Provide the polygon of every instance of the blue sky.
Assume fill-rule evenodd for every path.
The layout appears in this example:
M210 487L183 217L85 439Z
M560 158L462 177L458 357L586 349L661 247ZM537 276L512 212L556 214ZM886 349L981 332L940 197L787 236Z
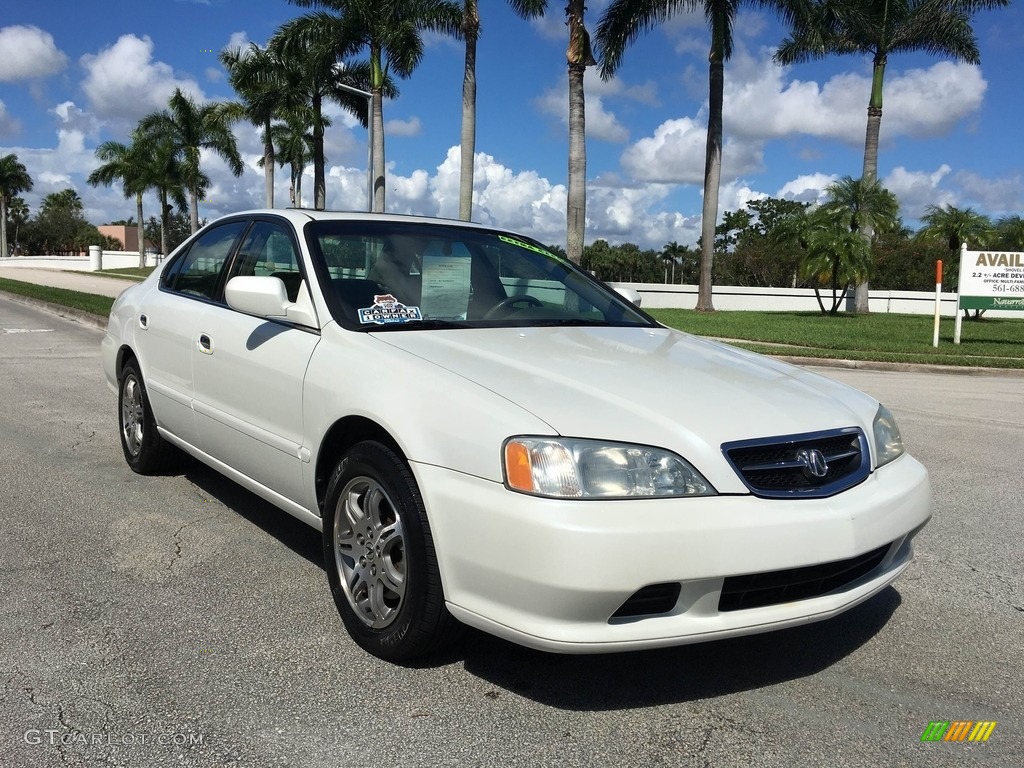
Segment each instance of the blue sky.
M73 185L84 200L90 220L98 224L136 213L117 188L91 188L84 179L95 166L94 148L105 139L125 140L140 116L163 107L176 86L203 100L233 97L216 55L222 48L266 40L281 23L306 11L281 0L80 0L74 3L39 0L29 3L8 3L0 19L0 154L16 153L37 183L25 197L34 210L43 195ZM683 14L635 42L614 80L602 83L595 68L587 72L588 242L601 238L659 249L668 241L693 244L699 234L706 116L708 34L701 14ZM1014 7L978 14L974 24L983 60L979 67L918 55L893 56L887 70L878 175L900 200L904 220L913 227L927 204L968 206L994 217L1024 213L1023 10ZM771 62L772 51L785 34L771 14L744 8L737 17L735 54L726 67L725 143L720 212L766 195L812 201L838 176L860 176L871 61L850 55L782 69ZM562 3L550 3L550 18L528 22L517 18L502 1L481 0L483 33L478 52L478 120L475 219L515 229L550 243L564 243L567 160L565 30ZM387 208L393 212L457 216L463 49L457 41L430 36L422 64L385 106L388 174ZM336 110L326 138L328 208L365 209L366 134L350 117ZM203 166L214 182L199 213L208 218L263 205L263 172L255 165L262 152L257 129L239 124L235 129L247 170L237 179L214 157ZM277 171L277 205L287 205L287 172ZM593 0L587 9L592 32L608 0ZM311 167L303 184L307 206L312 188ZM157 211L156 201L147 198L147 217Z

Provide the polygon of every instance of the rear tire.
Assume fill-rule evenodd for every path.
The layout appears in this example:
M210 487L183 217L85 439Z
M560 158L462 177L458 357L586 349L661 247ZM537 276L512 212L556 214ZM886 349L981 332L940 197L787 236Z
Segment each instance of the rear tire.
M159 434L149 401L145 385L136 360L130 359L123 364L119 381L119 392L118 405L120 441L126 461L134 472L145 475L160 474L173 468L177 464L178 451Z
M324 509L323 534L324 556L332 595L348 632L359 646L376 657L393 662L401 662L434 652L456 640L462 627L446 610L436 555L422 498L409 467L394 451L379 442L367 441L353 446L340 460L328 485Z

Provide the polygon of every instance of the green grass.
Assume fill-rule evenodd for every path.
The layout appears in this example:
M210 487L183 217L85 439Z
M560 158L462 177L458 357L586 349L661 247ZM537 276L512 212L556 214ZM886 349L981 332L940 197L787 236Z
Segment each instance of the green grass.
M15 280L0 278L0 290L14 294L51 303L64 307L75 309L102 317L108 316L114 299L108 297L60 288L43 286Z
M954 318L942 318L939 348L932 347L933 316L887 314L823 316L817 313L752 312L736 311L706 313L677 309L652 309L650 314L665 324L697 335L736 340L735 344L758 352L805 357L988 367L1024 368L1024 320L987 318L977 321L964 321L960 346L953 345Z

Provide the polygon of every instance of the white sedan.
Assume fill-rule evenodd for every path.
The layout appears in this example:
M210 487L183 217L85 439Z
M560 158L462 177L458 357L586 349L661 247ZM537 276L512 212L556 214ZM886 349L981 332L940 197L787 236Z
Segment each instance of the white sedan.
M330 588L346 628L361 648L395 662L436 650L469 625L536 649L574 653L620 651L688 643L777 629L835 616L886 588L913 560L912 538L930 519L931 497L927 471L905 451L893 415L868 395L801 369L664 327L605 285L529 237L469 223L407 217L289 210L234 214L212 223L183 244L146 281L125 291L114 303L102 349L106 379L117 394L121 442L129 467L142 474L165 471L182 450L322 532Z

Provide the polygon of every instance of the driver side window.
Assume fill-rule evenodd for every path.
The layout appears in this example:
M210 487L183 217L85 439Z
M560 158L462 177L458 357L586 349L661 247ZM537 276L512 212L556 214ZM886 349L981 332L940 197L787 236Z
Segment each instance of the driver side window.
M287 227L279 223L266 221L256 221L248 232L240 249L233 275L252 276L272 276L283 280L290 301L295 302L303 280L298 257L294 243Z

